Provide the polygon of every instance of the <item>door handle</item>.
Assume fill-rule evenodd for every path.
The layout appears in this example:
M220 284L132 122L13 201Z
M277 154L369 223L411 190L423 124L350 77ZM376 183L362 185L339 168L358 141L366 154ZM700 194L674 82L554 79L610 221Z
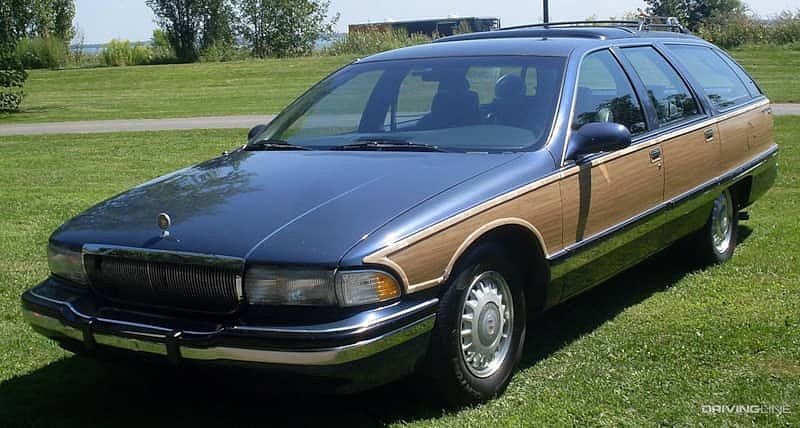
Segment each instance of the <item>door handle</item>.
M714 130L710 128L711 129L707 129L704 133L706 143L707 142L712 142L714 139Z
M655 162L660 160L662 155L662 152L660 148L655 148L650 151L650 157L651 161Z

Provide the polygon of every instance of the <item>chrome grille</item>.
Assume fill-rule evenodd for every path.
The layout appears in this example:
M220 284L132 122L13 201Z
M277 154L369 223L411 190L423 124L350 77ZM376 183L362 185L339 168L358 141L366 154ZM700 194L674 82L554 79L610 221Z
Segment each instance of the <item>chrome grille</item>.
M147 259L141 259L111 255L84 254L84 260L93 291L109 299L137 305L213 313L230 313L236 310L243 298L240 271L232 264L218 266L202 264L203 258L196 263L177 263L157 260L164 257L151 257Z

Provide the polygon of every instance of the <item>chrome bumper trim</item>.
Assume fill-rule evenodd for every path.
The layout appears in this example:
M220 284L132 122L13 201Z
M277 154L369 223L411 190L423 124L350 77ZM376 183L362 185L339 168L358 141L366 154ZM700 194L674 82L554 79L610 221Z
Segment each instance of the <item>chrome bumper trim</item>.
M183 345L177 345L182 359L201 361L233 361L298 366L324 366L348 363L374 355L422 335L433 329L436 315L432 314L424 318L406 326L374 338L348 345L330 348L301 350L273 350L227 347L216 347L202 348ZM141 339L97 333L90 333L97 344L124 350L167 356L168 352L166 343ZM83 342L85 332L64 324L59 320L22 307L23 316L28 323L37 328Z
M165 343L151 342L137 339L101 334L94 334L94 339L96 344L122 349L166 356L168 352Z
M371 356L415 338L433 329L436 315L432 314L427 317L412 324L375 338L350 345L332 348L294 351L276 350L267 350L225 347L202 348L180 347L181 357L193 360L221 360L309 366L320 366L342 364L362 359Z
M23 317L30 325L49 331L56 332L68 338L83 341L83 332L78 329L62 324L58 319L50 317L22 308Z

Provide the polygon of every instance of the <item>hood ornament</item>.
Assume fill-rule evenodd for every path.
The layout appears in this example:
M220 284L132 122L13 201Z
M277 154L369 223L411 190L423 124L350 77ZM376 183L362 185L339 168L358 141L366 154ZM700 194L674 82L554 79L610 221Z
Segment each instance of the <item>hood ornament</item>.
M166 238L170 236L169 228L172 222L170 216L166 213L160 213L157 218L158 227L162 230L161 234L161 238Z

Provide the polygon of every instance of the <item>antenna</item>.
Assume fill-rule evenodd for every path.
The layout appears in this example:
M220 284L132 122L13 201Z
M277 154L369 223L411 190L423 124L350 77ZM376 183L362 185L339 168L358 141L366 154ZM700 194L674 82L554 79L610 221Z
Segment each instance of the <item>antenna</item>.
M545 24L549 23L549 0L543 0L543 21Z

